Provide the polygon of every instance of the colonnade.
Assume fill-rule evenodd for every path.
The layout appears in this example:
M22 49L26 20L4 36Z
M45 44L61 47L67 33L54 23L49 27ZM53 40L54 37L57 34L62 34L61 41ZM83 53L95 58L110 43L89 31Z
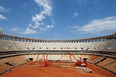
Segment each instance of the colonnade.
M99 37L89 38L81 39L67 40L50 40L38 39L26 38L22 37L14 36L3 34L1 32L0 37L0 39L5 40L18 41L25 42L29 42L42 43L80 43L93 42L103 41L114 40L116 39L116 36L114 35L103 36Z

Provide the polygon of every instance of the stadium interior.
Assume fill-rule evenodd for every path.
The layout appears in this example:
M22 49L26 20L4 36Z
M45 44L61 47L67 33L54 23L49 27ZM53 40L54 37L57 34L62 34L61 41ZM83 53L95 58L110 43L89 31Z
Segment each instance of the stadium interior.
M14 36L1 33L0 34L0 77L72 77L98 77L116 77L116 34L115 34L104 36L89 38L78 39L66 40L55 40L37 39L29 38Z

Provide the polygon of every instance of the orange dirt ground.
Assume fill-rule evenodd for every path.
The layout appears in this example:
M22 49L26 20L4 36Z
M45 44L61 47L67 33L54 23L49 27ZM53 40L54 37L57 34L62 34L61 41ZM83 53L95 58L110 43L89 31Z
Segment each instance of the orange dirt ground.
M90 73L85 72L78 70L73 69L76 67L74 66L72 66L69 68L53 67L52 66L46 67L37 67L40 65L37 65L41 63L40 62L36 62L32 61L28 63L18 67L15 67L13 70L2 75L0 77L116 77L116 75L113 74L92 64L88 64L87 68L93 69L92 70L92 74ZM54 62L57 63L59 62Z

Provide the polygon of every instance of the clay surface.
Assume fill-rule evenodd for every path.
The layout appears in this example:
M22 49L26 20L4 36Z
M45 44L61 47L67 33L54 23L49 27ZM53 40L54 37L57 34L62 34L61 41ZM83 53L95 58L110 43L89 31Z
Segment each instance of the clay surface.
M0 77L116 77L116 75L113 74L92 64L89 64L89 62L87 68L93 69L92 70L92 74L90 73L84 72L79 70L75 70L75 66L73 66L72 67L73 63L72 64L70 67L66 68L61 67L62 65L62 64L60 66L60 63L66 63L67 62L56 62L54 61L48 62L48 65L50 66L46 67L39 67L39 65L44 65L44 62L38 62L40 61L36 62L32 61L28 63L18 67L15 67L13 70L2 75ZM57 66L54 66L52 65L53 63L57 63ZM63 64L63 66L68 66L70 65L66 65L69 63L65 64L65 65ZM58 64L59 63L59 67Z

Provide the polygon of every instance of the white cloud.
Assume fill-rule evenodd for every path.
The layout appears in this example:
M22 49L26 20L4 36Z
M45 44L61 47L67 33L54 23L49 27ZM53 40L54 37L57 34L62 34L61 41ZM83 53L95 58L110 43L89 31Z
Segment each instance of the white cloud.
M0 30L4 29L0 27Z
M24 33L25 34L36 34L37 32L38 31L28 28L27 27Z
M50 19L53 25L55 22L53 18L52 18L50 18Z
M6 17L0 14L0 19L8 19Z
M43 14L36 14L36 15L32 17L32 20L35 22L41 21L46 18L45 17Z
M85 25L84 26L80 28L80 30L88 33L96 33L101 31L114 30L116 29L116 17L106 17L108 18L100 19L92 20L89 24Z
M32 32L33 33L37 33L35 29L38 29L39 33L44 32L48 30L49 30L49 29L54 27L54 25L49 25L45 26L46 24L43 22L44 18L45 20L47 16L50 17L48 16L52 16L52 5L51 7L52 3L51 0L35 0L35 1L38 5L39 6L40 6L42 10L41 9L40 13L36 13L33 17L32 15L32 19L33 23L27 25L30 25L28 26L34 29L27 28L25 32L25 34L28 34ZM54 24L55 20L54 22L53 18L49 19L51 20L52 24Z
M34 29L27 28L25 32L25 34L28 34L32 32L33 33L37 33L36 30L37 29L38 29L38 33L44 32L54 27L54 25L48 25L46 26L47 25L43 22L44 18L45 20L48 15L48 17L52 16L52 5L51 7L52 3L51 0L35 0L35 1L38 5L38 7L39 5L41 9L40 13L36 13L33 17L32 15L32 22L34 22L27 25L32 28ZM54 21L52 17L50 20L52 24L54 24L55 21Z
M43 8L43 11L42 9L41 14L44 14L50 16L51 14L52 8L51 4L51 0L35 0L35 1L39 6Z
M50 30L49 29L54 27L54 25L48 25L44 27L40 27L40 31L43 32L48 31L46 30Z
M18 31L22 30L19 28L12 28L11 30L15 32Z
M45 24L42 22L36 22L33 24L27 24L34 29L38 28L39 27L40 27ZM40 26L40 25L41 25L41 26Z
M12 9L6 9L2 6L0 6L0 12L7 12L11 10ZM3 20L8 18L0 14L0 19Z
M33 34L37 34L37 31L29 28L24 29L24 28L15 27L13 28L6 28L7 31L4 32L7 33L18 35L24 35ZM3 29L0 25L0 30L2 30Z
M53 25L47 25L46 28L53 28L55 26Z
M64 29L65 30L70 30L72 32L77 32L79 27L78 25L74 26L69 26Z
M0 12L7 12L11 10L12 9L6 9L2 6L0 6Z
M8 33L12 34L23 35L24 35L24 29L22 28L15 27L13 28L7 28Z
M5 8L2 6L0 6L0 12L6 12Z
M78 12L76 12L72 15L75 17L78 16Z
M69 26L64 29L64 30L68 30L68 29L73 32L86 33L96 33L104 31L112 30L116 30L116 17L107 17L103 19L99 19L93 20L90 22L89 23L89 24L84 25L81 27L77 26L79 25L73 26Z
M35 15L35 16L32 17L32 21L34 22L34 25L30 26L35 29L39 27L41 26L39 25L44 25L42 23L44 22L39 22L46 18L46 16L51 16L52 12L51 0L35 0L36 3L43 9L40 13Z

